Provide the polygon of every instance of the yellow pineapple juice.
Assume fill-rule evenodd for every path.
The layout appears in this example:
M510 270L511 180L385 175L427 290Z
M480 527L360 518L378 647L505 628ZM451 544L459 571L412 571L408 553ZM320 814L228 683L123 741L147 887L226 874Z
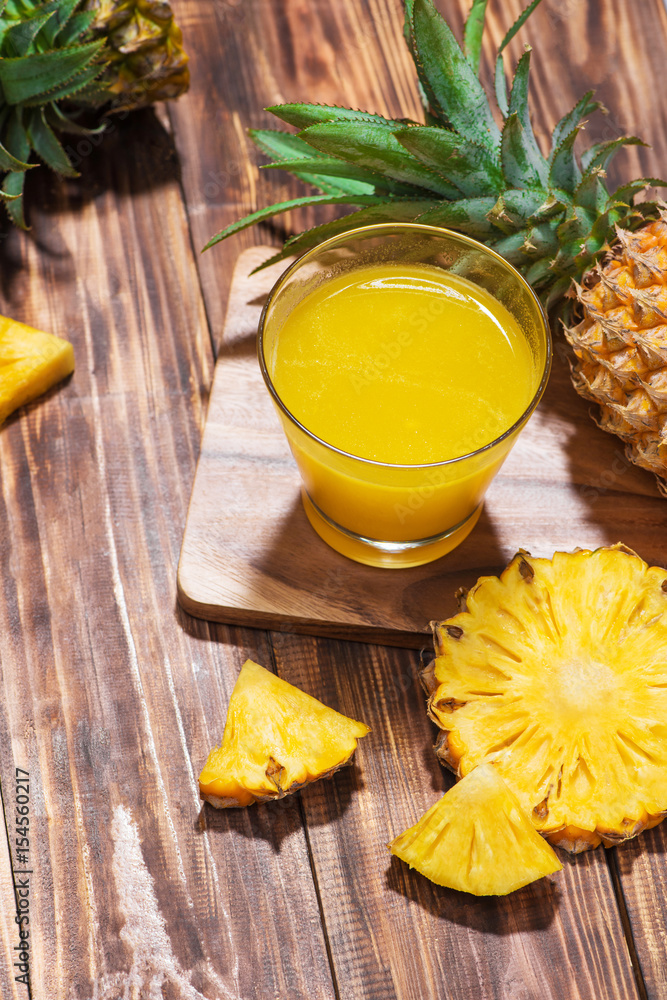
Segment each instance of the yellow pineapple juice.
M326 541L343 554L374 565L407 566L429 561L451 550L470 532L480 513L484 492L512 445L516 431L530 407L544 373L544 357L540 361L515 316L489 292L461 275L428 264L391 262L356 266L319 282L272 323L273 330L263 341L263 362L291 448L302 474L304 507L313 526Z

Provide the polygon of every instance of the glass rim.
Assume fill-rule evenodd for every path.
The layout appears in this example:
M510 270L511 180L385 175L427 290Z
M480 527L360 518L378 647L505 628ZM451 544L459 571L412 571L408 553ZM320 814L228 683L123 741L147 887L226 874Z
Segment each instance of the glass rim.
M283 414L310 439L325 448L347 459L382 468L403 470L407 471L439 468L468 460L494 448L519 430L532 414L544 393L550 373L552 360L552 341L549 323L545 310L534 290L517 269L498 253L477 240L447 228L412 222L389 222L357 227L331 237L299 255L282 273L272 287L263 307L258 327L257 350L259 365L265 383L274 401ZM536 305L545 335L545 361L541 379L528 405L521 415L506 431L486 444L470 452L444 460L426 463L392 463L363 457L344 450L319 437L305 426L285 405L273 383L264 358L264 329L269 308L290 276L311 257L332 246L360 234L378 234L383 230L416 230L438 235L444 234L496 259L523 285Z

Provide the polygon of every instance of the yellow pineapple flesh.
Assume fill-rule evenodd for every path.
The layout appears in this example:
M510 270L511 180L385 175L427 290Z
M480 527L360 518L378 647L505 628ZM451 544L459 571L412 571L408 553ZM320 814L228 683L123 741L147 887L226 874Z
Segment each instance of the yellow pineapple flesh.
M486 763L477 767L451 789L422 816L415 825L396 838L389 846L390 851L436 884L479 895L504 895L563 868L553 850L537 832L515 796L492 764Z
M0 426L16 408L32 401L74 371L74 354L72 345L60 337L40 331L9 318L0 316Z
M203 799L219 808L250 805L256 801L276 799L296 791L308 783L330 774L351 760L359 739L369 732L368 727L339 713L248 659L242 668L231 696L222 744L211 751L199 779L200 792Z
M591 273L589 281L576 289L585 316L578 325L565 331L577 357L572 377L575 387L582 396L600 405L599 426L624 440L630 461L656 474L662 492L667 495L667 211L661 210L659 219L634 232L617 229L618 245L608 262Z
M558 552L550 560L519 552L500 577L482 577L465 597L465 611L435 626L436 659L423 672L430 716L443 731L436 752L461 778L485 762L492 762L531 817L534 826L554 844L574 852L594 847L619 843L660 822L667 811L667 571L649 565L621 544L592 551Z

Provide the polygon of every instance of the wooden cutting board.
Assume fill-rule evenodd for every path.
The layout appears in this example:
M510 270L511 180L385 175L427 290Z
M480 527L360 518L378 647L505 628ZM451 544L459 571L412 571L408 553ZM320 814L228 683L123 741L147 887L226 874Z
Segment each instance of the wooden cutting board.
M557 334L554 367L546 395L490 489L482 516L469 538L455 551L428 566L397 570L369 568L346 559L323 543L308 523L300 503L298 474L261 376L256 357L256 332L261 309L269 290L285 266L284 262L250 276L251 270L275 251L268 247L253 247L240 254L234 273L222 345L216 365L206 425L186 525L178 572L179 603L191 615L214 621L420 648L428 644L429 622L456 611L454 593L459 586L471 586L480 575L498 572L519 547L547 557L556 551L623 541L649 562L663 564L667 558L665 533L667 502L659 496L653 477L628 463L618 440L597 428L570 383L563 339Z

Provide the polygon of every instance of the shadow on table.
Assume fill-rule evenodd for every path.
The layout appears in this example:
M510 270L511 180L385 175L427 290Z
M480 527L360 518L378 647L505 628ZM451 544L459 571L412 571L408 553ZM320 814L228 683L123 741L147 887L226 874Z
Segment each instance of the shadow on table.
M561 891L556 883L545 877L506 896L496 897L480 897L435 885L407 865L394 855L386 872L386 886L392 891L421 906L428 914L485 934L503 936L519 932L543 930L551 924L560 903Z
M595 422L598 408L578 396L571 382L568 360L573 358L562 333L554 329L554 360L548 387L540 404L541 413L549 415L550 424L558 428L561 445L568 463L567 476L577 499L572 501L573 509L598 532L602 531L608 545L620 541L639 552L644 559L659 564L664 560L664 500L660 496L654 477L648 472L631 463L625 454L624 445L619 438L600 429ZM571 548L581 543L573 536Z
M30 228L30 237L42 255L57 259L68 255L53 219L59 215L80 210L107 191L122 196L139 194L181 179L179 162L173 139L152 109L132 112L125 117L109 117L106 132L94 137L64 136L63 142L72 164L80 174L79 178L67 179L59 177L42 165L27 172L24 202L26 221ZM18 232L4 213L0 223L0 289L5 298L10 299L17 272L27 265Z

